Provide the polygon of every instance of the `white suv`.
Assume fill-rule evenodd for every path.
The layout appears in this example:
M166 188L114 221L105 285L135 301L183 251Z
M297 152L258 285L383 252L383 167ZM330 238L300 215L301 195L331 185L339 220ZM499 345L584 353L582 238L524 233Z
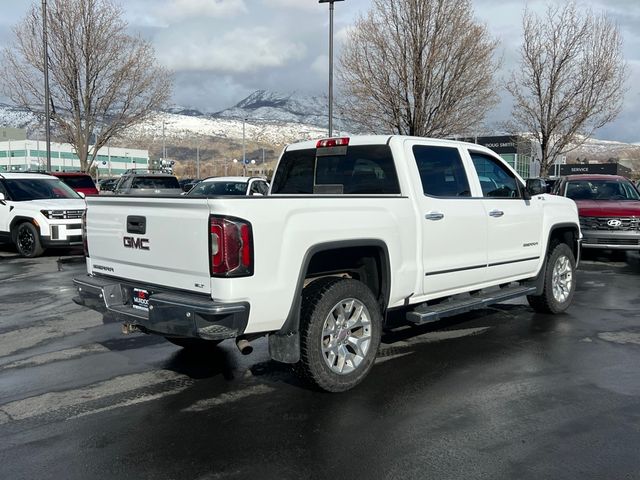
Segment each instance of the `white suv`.
M59 179L51 175L34 173L0 173L0 242L13 243L21 255L27 257L35 257L41 255L45 248L58 247L65 247L82 244L82 217L86 208L84 199Z

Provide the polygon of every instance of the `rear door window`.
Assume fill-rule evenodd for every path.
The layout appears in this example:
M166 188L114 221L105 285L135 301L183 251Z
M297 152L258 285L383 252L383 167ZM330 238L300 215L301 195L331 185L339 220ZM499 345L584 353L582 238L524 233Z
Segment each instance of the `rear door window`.
M413 145L413 153L419 172L423 188L424 194L437 197L470 197L470 191L467 176L459 152L458 148L424 145Z

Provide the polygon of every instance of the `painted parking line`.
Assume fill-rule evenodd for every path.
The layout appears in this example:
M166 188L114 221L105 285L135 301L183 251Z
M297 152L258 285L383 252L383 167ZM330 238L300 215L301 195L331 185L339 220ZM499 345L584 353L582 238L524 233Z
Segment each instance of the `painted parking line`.
M0 370L5 370L17 368L32 367L45 365L59 361L75 359L91 354L108 352L110 350L99 344L89 344L78 347L51 352L26 358L22 360L16 361L0 366Z
M35 346L55 338L60 338L74 334L103 324L102 315L96 313L90 314L86 312L74 312L68 314L63 318L53 318L47 321L31 326L9 331L0 335L0 357L9 355L16 352Z
M183 409L182 412L198 412L207 410L219 406L238 401L247 397L265 394L274 391L275 389L266 385L255 385L239 390L225 393L212 398L199 400L190 406Z
M622 331L617 332L605 332L597 334L599 339L610 342L620 344L633 344L640 345L640 333L634 332Z
M97 406L96 408L86 407L86 404L111 397L132 393L153 387L160 388L158 392L148 392L135 396L141 398L151 395L155 399L182 391L192 384L194 381L183 375L168 370L158 370L121 376L80 388L57 392L52 392L11 402L0 406L0 424L12 421L24 420L52 413L60 412L62 418L71 418L87 412L95 412L103 409L104 405Z

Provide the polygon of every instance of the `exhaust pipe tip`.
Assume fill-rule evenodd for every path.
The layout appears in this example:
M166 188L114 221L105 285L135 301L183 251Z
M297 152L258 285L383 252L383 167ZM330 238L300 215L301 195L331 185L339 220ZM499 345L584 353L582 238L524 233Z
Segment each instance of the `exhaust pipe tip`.
M236 340L236 345L239 351L244 355L248 355L252 353L253 351L253 347L249 341L246 338L242 337L238 337Z

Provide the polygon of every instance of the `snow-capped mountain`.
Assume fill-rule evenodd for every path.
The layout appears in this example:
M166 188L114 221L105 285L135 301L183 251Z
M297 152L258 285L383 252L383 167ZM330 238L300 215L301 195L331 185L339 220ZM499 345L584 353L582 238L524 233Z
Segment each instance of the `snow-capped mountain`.
M328 124L328 100L326 96L313 96L294 93L287 94L258 90L241 101L231 108L215 113L215 117L240 119L245 118L260 121L292 123L299 123L324 127Z

